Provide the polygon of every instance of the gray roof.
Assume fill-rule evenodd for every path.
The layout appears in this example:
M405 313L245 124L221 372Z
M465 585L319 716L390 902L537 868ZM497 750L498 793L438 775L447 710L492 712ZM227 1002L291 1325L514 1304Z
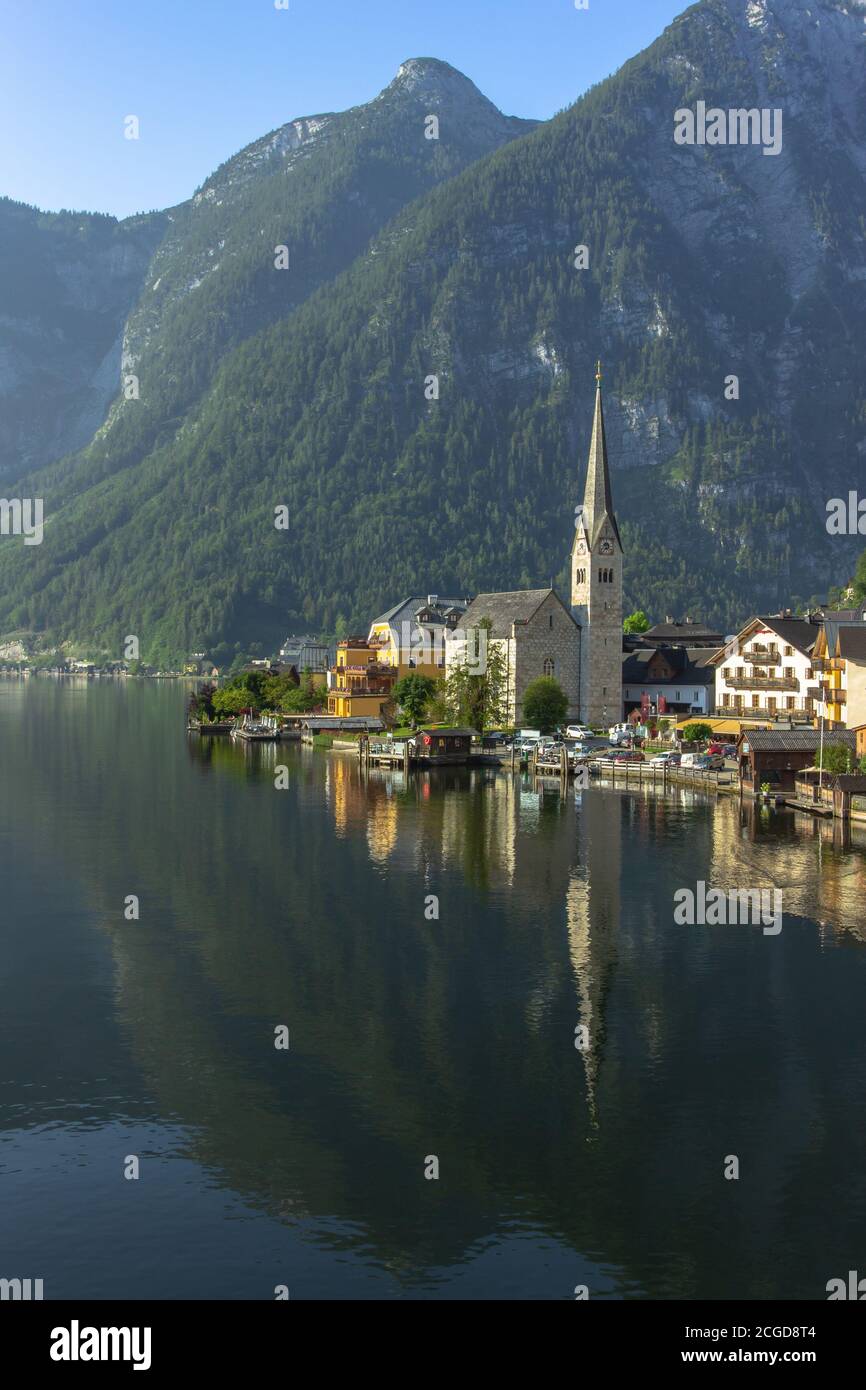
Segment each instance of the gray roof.
M552 593L557 598L566 613L572 617L569 610L552 588L498 592L478 594L463 616L462 624L464 629L479 626L482 619L488 618L492 621L491 637L503 638L511 636L511 627L514 622L528 622Z
M641 634L635 634L644 640L661 641L672 641L688 644L690 638L697 639L716 640L720 646L723 640L723 634L702 624L686 620L662 623L657 624Z
M805 655L809 654L817 638L818 632L816 625L804 619L767 617L762 617L757 620L763 625L778 635L784 643L791 646Z
M821 733L819 729L798 730L758 730L746 732L745 740L754 751L777 752L799 751L813 752L818 750L821 740ZM857 746L854 730L825 730L823 740L825 748L833 744L842 744L853 749Z
M430 595L411 597L400 602L373 620L371 627L376 624L387 623L394 623L414 619L416 614L419 610L428 606L428 599ZM449 609L455 608L461 611L466 607L464 599L437 595L435 607L444 612Z
M828 654L835 657L837 640L839 645L839 653L842 658L859 663L866 663L866 624L846 625L840 625L831 647L831 634L829 629L827 634L828 646Z
M693 683L699 685L713 685L715 681L715 667L709 664L713 649L699 647L695 648L675 647L669 649L663 648L638 649L623 655L622 683L640 684L645 681L651 685L669 686ZM671 677L652 676L646 669L651 661L661 655L668 659L676 669Z

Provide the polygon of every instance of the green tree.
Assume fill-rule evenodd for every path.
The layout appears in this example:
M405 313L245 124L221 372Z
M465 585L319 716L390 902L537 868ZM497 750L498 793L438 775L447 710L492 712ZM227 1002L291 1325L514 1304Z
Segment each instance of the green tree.
M484 634L478 660L467 653L454 664L445 683L445 702L449 718L461 725L467 725L482 733L485 729L501 725L506 717L507 662L500 645L491 641L489 635L493 625L489 619L482 619L479 625Z
M823 770L835 774L843 774L853 771L853 756L851 750L843 744L830 744L824 746L823 750L819 750L816 760L816 765Z
M522 707L523 717L528 726L539 729L544 734L551 733L564 722L568 711L568 697L557 680L551 676L540 676L529 683L525 689Z
M853 588L855 601L859 604L866 602L866 550L864 550L861 555L856 569L853 581Z
M866 754L859 760L859 770L862 774L866 775Z
M265 670L239 674L215 692L212 703L215 712L220 716L234 715L246 708L261 709L266 702L265 693L265 685L271 678Z
M643 610L637 610L625 618L623 625L623 630L625 634L640 634L645 632L649 629L650 624L646 614Z
M694 722L686 725L683 730L683 738L686 742L693 743L708 741L712 738L713 733L712 728L709 724L700 722Z
M436 690L436 681L430 677L410 672L397 681L393 688L392 694L394 699L400 707L413 729L423 720L431 700Z

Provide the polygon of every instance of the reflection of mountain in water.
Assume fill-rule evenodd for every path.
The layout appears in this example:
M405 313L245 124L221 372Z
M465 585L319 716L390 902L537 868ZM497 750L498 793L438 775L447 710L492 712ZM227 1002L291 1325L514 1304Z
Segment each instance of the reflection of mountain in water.
M648 792L539 793L511 775L456 769L409 777L376 771L363 779L355 760L288 746L240 749L224 741L184 741L179 692L132 685L70 693L45 680L9 702L2 765L19 836L48 841L85 886L114 957L116 1017L164 1123L186 1127L187 1149L210 1177L276 1217L328 1219L320 1238L358 1249L412 1286L432 1267L459 1265L472 1247L518 1228L532 1230L618 1270L616 1288L660 1297L815 1296L865 1228L862 1191L850 1184L866 1155L848 1120L863 1066L841 1068L848 1021L859 1016L863 963L853 937L800 922L774 940L748 928L720 933L673 927L672 892L753 852L761 870L796 862L803 916L812 902L838 901L843 918L862 891L862 855L824 847L824 877L816 890L817 838L752 824L736 802L665 802ZM124 924L120 908L130 891L141 897L142 922ZM721 1159L741 1155L744 1181L724 1184ZM291 1053L274 1051L273 1029L283 1022L291 1029ZM434 1152L441 1161L440 1183L423 1181L423 1160ZM275 765L289 767L289 790L274 790ZM439 921L423 915L428 894L439 897ZM573 1047L579 1024L590 1030L586 1053ZM823 993L816 997L813 974L820 960Z

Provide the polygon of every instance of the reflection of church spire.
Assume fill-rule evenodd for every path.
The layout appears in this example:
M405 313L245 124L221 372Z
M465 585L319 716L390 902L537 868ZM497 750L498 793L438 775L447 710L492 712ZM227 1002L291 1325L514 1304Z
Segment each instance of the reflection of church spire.
M587 1092L587 1101L592 1127L598 1128L598 1087L604 1032L604 1010L609 982L616 960L618 931L620 923L620 887L621 805L618 797L602 793L585 800L581 815L578 845L580 860L570 879L566 899L569 952L577 989L578 1005L577 1025L587 1029L586 1046L581 1049Z
M596 1022L601 1019L593 979L589 901L589 889L585 879L573 872L568 888L566 900L570 958L576 981L578 1000L578 1027L586 1029L586 1043L580 1050L584 1068L589 1112L592 1125L597 1129L596 1085L600 1058Z

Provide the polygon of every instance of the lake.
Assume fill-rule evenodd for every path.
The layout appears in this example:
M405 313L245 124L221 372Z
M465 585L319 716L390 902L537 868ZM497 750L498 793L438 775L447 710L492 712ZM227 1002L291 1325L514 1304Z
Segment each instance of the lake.
M295 1299L573 1299L578 1285L599 1299L824 1299L827 1280L863 1266L866 1236L866 833L689 790L532 788L527 778L492 769L360 774L355 758L288 745L245 747L186 735L181 683L0 679L0 849L3 874L0 974L0 1277L43 1278L46 1298L273 1299L280 1285ZM784 927L677 925L673 894L700 881L726 888L781 887ZM286 789L275 787L275 767L287 767Z

